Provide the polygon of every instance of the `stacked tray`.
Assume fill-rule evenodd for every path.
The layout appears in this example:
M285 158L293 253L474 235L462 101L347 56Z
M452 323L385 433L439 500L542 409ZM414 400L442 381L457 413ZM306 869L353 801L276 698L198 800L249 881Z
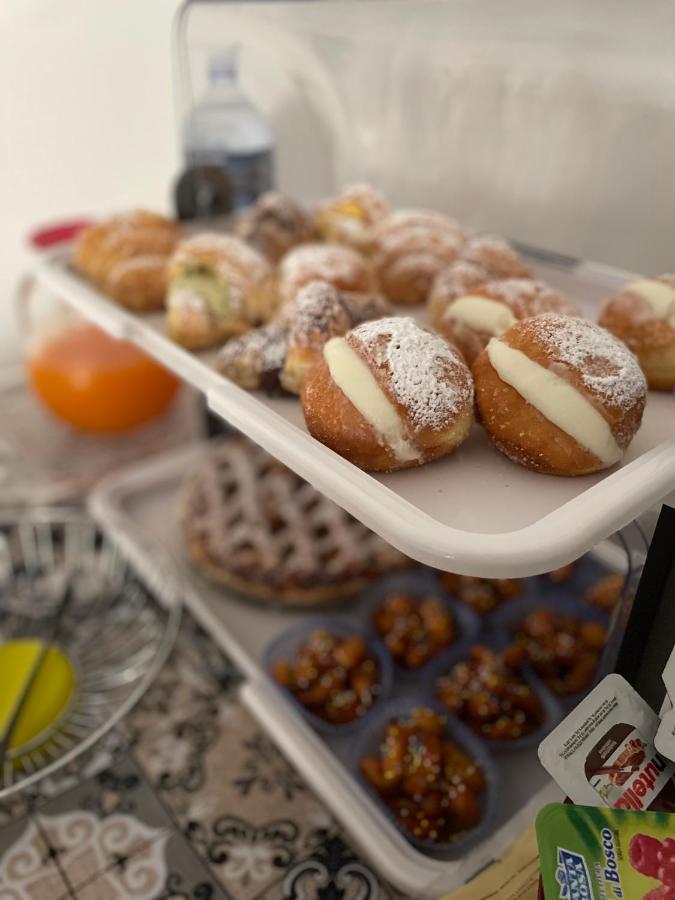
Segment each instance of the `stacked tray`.
M491 447L477 427L456 453L436 463L396 473L375 476L362 471L308 435L297 398L272 398L244 391L214 371L210 354L192 354L167 338L162 314L140 315L119 308L94 289L72 270L67 249L43 261L35 272L42 283L110 333L131 340L205 394L210 408L291 468L377 533L409 556L437 568L466 574L501 577L521 577L552 569L575 558L675 490L675 406L670 395L651 391L642 425L620 468L576 479L541 476L513 464ZM546 258L532 253L526 257L536 275L577 300L590 318L596 318L598 302L631 277L628 273L556 257Z
M465 845L441 849L413 846L357 773L358 756L377 743L389 711L384 703L374 706L371 714L343 733L317 730L297 703L270 678L264 660L274 654L274 642L291 629L291 644L312 627L316 613L257 605L215 585L191 567L185 552L177 519L177 493L184 474L196 463L204 449L197 447L146 461L107 479L93 495L90 508L99 521L113 536L141 573L152 573L157 565L148 540L159 541L169 553L186 590L186 604L246 675L241 696L283 751L302 770L304 777L347 827L364 851L387 877L412 896L435 896L462 883L497 855L530 823L539 806L561 795L538 764L535 744L497 753L478 741L494 776L495 817ZM570 586L556 586L541 578L528 579L522 599L507 601L500 611L478 623L471 613L460 622L458 643L418 677L394 670L388 702L408 707L434 701L431 686L436 668L475 640L505 639L500 619L510 603L550 605L560 608L579 601L562 599L562 594L577 593L608 568L627 569L629 560L621 548L613 545L602 559L595 553L584 560ZM331 621L367 634L370 641L370 611L384 587L377 582L360 601L329 613ZM424 570L390 577L404 586L413 578L425 590L439 587L434 574ZM554 701L547 705L551 722L560 714ZM522 784L529 785L524 798Z

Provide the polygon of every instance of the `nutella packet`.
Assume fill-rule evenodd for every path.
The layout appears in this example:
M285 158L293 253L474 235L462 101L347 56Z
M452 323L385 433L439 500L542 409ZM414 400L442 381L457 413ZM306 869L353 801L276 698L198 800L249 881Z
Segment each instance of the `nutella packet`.
M539 746L540 762L575 804L641 811L648 810L675 813L675 764L664 758L656 749L654 742L660 719L622 676L612 674L603 679L548 737Z
M670 761L675 761L675 648L670 656L663 673L663 680L668 694L662 710L661 721L655 739L655 744L658 751Z

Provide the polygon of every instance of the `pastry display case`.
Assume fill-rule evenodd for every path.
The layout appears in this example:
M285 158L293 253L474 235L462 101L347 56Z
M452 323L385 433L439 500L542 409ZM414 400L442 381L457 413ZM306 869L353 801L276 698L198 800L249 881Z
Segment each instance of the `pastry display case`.
M247 389L226 376L216 341L176 339L176 317L123 300L84 272L72 247L59 247L35 265L38 281L112 336L133 343L204 395L210 410L271 456L269 462L252 469L260 449L238 461L236 485L210 469L208 498L189 508L204 528L186 551L183 477L214 450L196 445L142 462L105 479L90 496L91 512L145 579L158 575L154 540L165 546L191 611L245 674L240 696L369 857L406 896L436 897L467 882L515 841L545 803L562 796L536 760L535 738L554 725L601 675L626 662L624 637L648 544L640 520L675 492L675 409L671 390L650 390L639 430L646 385L633 357L604 356L629 378L610 397L616 415L629 411L637 421L618 452L613 433L604 468L565 478L542 474L496 450L477 426L451 456L402 471L368 472L320 440L297 396ZM301 2L289 3L186 2L175 20L175 85L179 123L200 89L203 55L216 45L237 46L244 89L272 124L277 187L307 208L353 182L372 182L394 208L425 207L433 217L457 216L466 234L499 231L508 235L523 271L564 295L593 323L606 297L641 290L667 319L672 287L633 273L670 271L667 192L647 191L674 163L667 153L675 95L657 76L669 53L667 10L660 31L629 9L610 22L600 11L577 3L564 14L522 1L506 21L497 3ZM290 527L291 539L315 548L334 527L354 550L356 527L372 532L412 571L392 575L391 594L380 569L373 589L359 584L351 600L318 612L289 589L260 604L263 564L254 590L245 590L226 553L208 557L209 540L250 522L256 509L255 533L231 551L245 553L251 569L278 553ZM223 233L207 241L187 240L168 277L184 295L198 282L185 279L190 265L202 280L217 251L233 285L264 307L270 265ZM446 774L413 793L419 773L409 761L389 777L380 744L395 745L401 732ZM460 703L462 673L474 664L493 668L478 705ZM422 345L428 309L409 304L395 311L412 317L399 341ZM308 489L325 496L305 498L301 523L288 512L288 493ZM267 340L276 324L261 317L227 333L236 341L253 323ZM312 512L331 502L331 524L308 527ZM578 415L597 426L600 389ZM434 807L442 790L452 794L454 818ZM443 228L437 243L447 249L452 228ZM565 653L552 649L558 632L564 635ZM463 786L460 798L447 787L451 778ZM650 234L649 246L637 246L639 233ZM630 228L616 226L629 209ZM319 563L333 565L335 547ZM647 126L661 137L644 141ZM280 463L293 475L275 477ZM339 683L332 697L322 689Z

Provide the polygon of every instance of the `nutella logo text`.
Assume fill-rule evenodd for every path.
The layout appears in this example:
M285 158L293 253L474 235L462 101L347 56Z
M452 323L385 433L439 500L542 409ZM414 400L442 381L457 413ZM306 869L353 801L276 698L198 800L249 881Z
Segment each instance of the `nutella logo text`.
M626 789L613 806L618 809L635 810L643 810L648 808L653 799L652 794L657 793L661 786L660 781L657 788L658 777L666 770L667 762L656 752L647 764L628 785Z

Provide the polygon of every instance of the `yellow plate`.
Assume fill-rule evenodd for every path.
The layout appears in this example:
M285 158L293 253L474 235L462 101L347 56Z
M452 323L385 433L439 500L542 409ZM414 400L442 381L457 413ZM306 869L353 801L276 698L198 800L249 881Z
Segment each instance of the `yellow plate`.
M14 729L9 746L10 752L25 748L29 745L39 743L39 738L56 724L67 708L74 692L75 674L71 661L58 649L52 646L47 653ZM0 644L0 736L4 733L36 659L43 647L43 642L33 639L22 639Z

